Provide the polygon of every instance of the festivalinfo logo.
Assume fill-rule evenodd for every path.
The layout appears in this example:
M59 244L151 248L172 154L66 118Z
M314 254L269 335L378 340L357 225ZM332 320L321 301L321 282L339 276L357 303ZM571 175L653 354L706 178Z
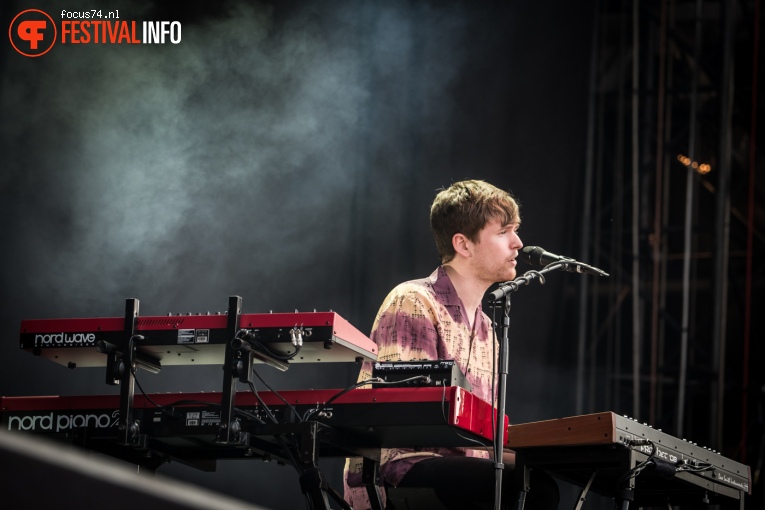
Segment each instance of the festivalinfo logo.
M63 45L119 44L180 44L182 37L182 27L180 21L138 21L121 19L119 10L105 11L97 9L78 11L61 10L58 25L51 15L39 9L27 9L16 15L9 26L9 37L11 45L20 54L27 57L39 57L48 53L57 42Z

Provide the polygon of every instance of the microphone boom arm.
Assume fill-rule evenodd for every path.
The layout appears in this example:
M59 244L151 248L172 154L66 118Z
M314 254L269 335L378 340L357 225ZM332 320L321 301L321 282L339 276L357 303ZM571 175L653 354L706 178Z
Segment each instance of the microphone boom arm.
M489 294L489 300L493 302L498 301L508 294L519 290L520 286L530 284L533 280L538 279L542 285L546 282L543 274L557 270L572 270L578 273L587 273L586 269L602 276L610 276L601 270L572 259L567 259L554 262L546 266L540 270L529 270L521 276L509 281L500 284L496 290Z
M572 259L568 260L563 260L558 263L563 265L562 269L568 271L574 272L582 274L595 274L595 275L608 277L610 275L602 270L593 266Z

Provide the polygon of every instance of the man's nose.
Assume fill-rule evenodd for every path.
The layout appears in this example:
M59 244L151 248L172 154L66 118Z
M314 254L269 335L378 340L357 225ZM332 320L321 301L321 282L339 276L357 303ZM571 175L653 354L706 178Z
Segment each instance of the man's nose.
M515 248L517 245L518 249L519 249L523 247L523 243L518 233L514 232L512 237L511 235L511 242Z

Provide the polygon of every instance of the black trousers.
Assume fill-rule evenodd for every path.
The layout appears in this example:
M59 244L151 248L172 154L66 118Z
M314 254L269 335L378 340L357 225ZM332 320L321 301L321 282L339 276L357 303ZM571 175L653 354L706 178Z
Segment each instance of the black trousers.
M435 457L417 462L407 473L398 486L403 487L431 487L442 504L449 509L461 510L493 508L495 488L495 471L492 460L472 457ZM556 481L543 471L532 470L530 478L530 490L527 494L524 509L533 510L557 509L559 498L559 491ZM507 468L503 471L502 482L502 508L515 509L518 498L518 490L522 485L519 478L523 473Z

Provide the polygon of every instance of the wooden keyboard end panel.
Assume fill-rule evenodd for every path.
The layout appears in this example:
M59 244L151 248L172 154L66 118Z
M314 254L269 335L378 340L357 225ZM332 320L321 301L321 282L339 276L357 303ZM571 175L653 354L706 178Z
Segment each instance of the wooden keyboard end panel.
M616 437L615 415L611 412L602 412L593 414L534 422L515 425L510 425L508 433L508 448L523 448L547 446L564 446L598 444L609 444L617 442Z

